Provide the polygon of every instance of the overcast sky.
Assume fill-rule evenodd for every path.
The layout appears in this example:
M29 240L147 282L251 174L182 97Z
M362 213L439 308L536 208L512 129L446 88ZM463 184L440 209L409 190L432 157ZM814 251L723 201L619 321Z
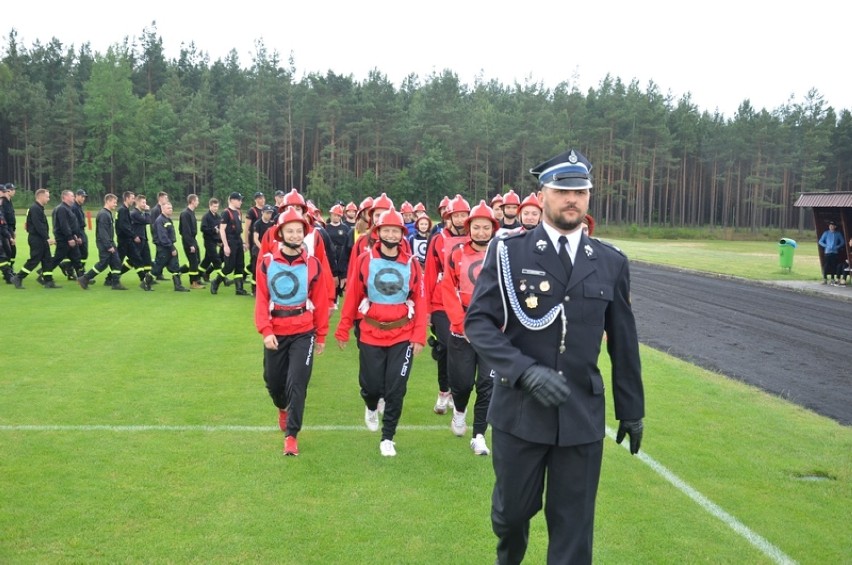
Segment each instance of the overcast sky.
M0 12L3 54L12 28L17 29L19 42L26 47L56 38L66 46L88 43L100 53L127 37L134 40L155 20L157 33L163 40L167 58L177 58L181 45L193 42L214 61L236 48L243 66L250 65L257 40L262 40L269 52L277 51L285 64L292 53L298 78L307 73L333 71L362 81L373 67L397 85L412 72L423 78L450 68L463 82L472 85L477 76L510 84L532 80L550 87L567 80L584 92L609 74L627 83L637 79L643 91L652 80L663 93L671 93L677 99L688 92L700 110L720 111L730 118L746 98L758 109L774 110L791 100L802 103L809 90L816 89L835 110L852 109L852 68L848 65L851 5L825 0L765 2L721 0L711 2L590 0L586 2L492 2L434 0L422 3L366 1L199 2L194 0L88 1L71 2L50 0L41 2L6 2Z

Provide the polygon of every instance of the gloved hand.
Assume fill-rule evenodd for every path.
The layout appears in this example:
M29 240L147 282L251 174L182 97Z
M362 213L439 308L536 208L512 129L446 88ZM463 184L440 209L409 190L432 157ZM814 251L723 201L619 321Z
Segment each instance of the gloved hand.
M626 434L630 436L630 453L634 455L639 452L643 433L643 422L641 418L637 420L621 420L619 426L616 437L616 443L620 445Z
M540 364L534 364L523 372L519 381L522 389L529 393L540 403L545 406L556 406L563 403L569 396L571 391L562 375L553 369Z

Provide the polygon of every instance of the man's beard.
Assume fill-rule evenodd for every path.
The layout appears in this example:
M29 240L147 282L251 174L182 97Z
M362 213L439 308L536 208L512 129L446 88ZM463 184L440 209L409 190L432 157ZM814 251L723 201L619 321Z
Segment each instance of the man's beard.
M545 215L551 225L560 230L568 232L576 229L581 225L585 218L585 214L580 214L578 209L574 208L573 209L578 211L578 216L576 220L567 220L558 214L552 214L549 210L545 209Z

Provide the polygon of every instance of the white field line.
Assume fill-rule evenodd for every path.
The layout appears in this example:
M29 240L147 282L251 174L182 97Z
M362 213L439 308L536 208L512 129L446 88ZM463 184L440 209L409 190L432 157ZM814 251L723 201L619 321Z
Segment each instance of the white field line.
M777 564L787 565L797 563L767 540L747 527L741 522L704 496L646 453L640 451L636 456L641 461L706 511L718 519ZM102 431L126 433L131 432L165 431L188 432L268 432L278 430L277 426L194 425L0 425L0 431L28 431L39 432L62 431L75 432ZM364 425L323 425L318 426L305 426L302 430L331 431L364 431ZM446 431L449 426L441 425L423 426L401 425L396 429L407 431ZM616 435L613 429L606 427L606 434L614 439ZM629 439L623 443L623 447L629 450Z
M164 431L189 432L263 432L280 431L277 426L202 425L0 425L0 431L30 431L34 432L63 431L73 432L102 431L125 433L130 432ZM365 426L345 425L320 425L316 426L303 426L301 431L366 431ZM449 430L449 425L416 426L412 425L399 425L396 430L411 431L426 431Z
M714 503L644 452L640 451L636 456L641 461L650 467L659 475L713 516L717 518L774 562L778 564L795 564L796 562L767 540L747 527L741 522ZM616 432L607 426L606 434L614 440L616 436ZM629 451L629 438L625 438L621 446Z

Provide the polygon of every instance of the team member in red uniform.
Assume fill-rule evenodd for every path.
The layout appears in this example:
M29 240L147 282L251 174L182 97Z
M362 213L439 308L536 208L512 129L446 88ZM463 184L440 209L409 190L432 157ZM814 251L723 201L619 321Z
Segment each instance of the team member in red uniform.
M447 358L449 383L454 405L451 431L461 438L467 430L466 411L474 386L476 390L472 436L470 446L475 455L489 455L485 437L487 426L487 415L495 373L473 349L464 334L464 317L471 300L475 282L483 263L488 246L498 227L492 209L482 200L471 211L465 223L468 240L454 246L449 252L444 268L444 274L440 284L444 307L450 324Z
M268 392L274 404L279 410L279 427L285 433L284 455L299 456L297 437L302 425L307 388L311 376L314 353L322 354L328 329L329 308L326 279L328 275L316 257L308 255L302 244L310 223L295 209L291 208L279 216L277 227L272 229L277 245L261 257L257 265L257 287L255 307L255 321L258 332L263 335L264 351L264 378Z
M361 395L365 403L365 424L370 431L379 431L379 398L385 398L380 454L384 456L396 456L394 439L413 362L413 355L419 354L425 343L426 313L420 264L399 244L404 240L405 230L401 214L391 209L380 217L372 231L378 242L355 260L354 278L350 278L342 309L341 318L335 337L340 347L344 348L356 319L360 314L359 354Z
M535 193L530 193L522 202L519 209L520 222L524 230L529 231L533 229L541 222L542 206L538 198Z
M447 255L455 245L466 241L465 222L470 212L470 205L459 194L445 207L443 219L447 227L433 236L427 248L425 267L425 291L429 307L432 330L435 336L432 346L432 356L437 362L438 396L433 411L440 415L446 414L452 398L450 392L447 368L447 346L449 339L449 321L443 305L443 297L439 284L443 275L443 270Z
M317 257L328 275L327 280L327 291L329 295L329 303L333 306L336 293L332 271L324 241L319 232L314 227L312 218L306 216L309 226L304 238L303 244L309 255ZM293 208L300 213L307 216L308 207L306 201L296 188L294 188L284 196L283 203L278 209L279 215L284 213L288 208ZM260 255L264 254L275 248L276 244L273 230L269 230L261 240Z
M503 198L502 194L498 193L491 200L491 207L494 213L495 218L498 222L498 225L501 221L502 223L503 215L502 207L503 203Z
M520 226L517 216L518 214L520 203L520 197L511 189L504 195L502 201L502 207L503 219L501 223L501 228L511 230Z

